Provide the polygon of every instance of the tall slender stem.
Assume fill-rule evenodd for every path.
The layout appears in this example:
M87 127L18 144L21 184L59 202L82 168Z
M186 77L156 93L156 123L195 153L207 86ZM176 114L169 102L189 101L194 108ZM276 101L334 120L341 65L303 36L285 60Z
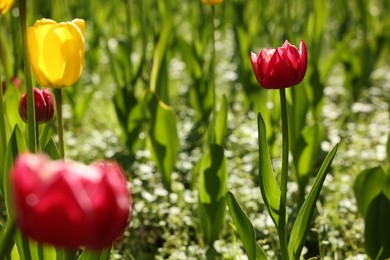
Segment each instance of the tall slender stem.
M64 147L63 128L62 106L62 89L60 88L56 89L55 88L54 91L56 103L57 117L57 123L58 127L57 131L58 131L59 144L59 148L60 158L64 159L65 158Z
M19 11L21 26L23 49L24 67L26 85L27 99L27 110L28 132L28 140L29 148L30 152L35 153L36 151L36 145L37 143L35 131L36 129L35 114L34 101L32 81L31 68L29 56L29 52L27 42L27 34L26 11L26 0L20 0L19 7Z
M6 136L6 132L5 113L4 106L3 91L1 86L0 88L0 146L1 144L0 151L0 156L4 156L6 149L7 143L6 145L7 140ZM5 160L5 158L0 158L1 160ZM1 74L0 77L0 82L2 82L1 79Z
M280 245L283 259L289 259L288 253L287 234L286 202L287 190L288 174L289 152L288 128L287 109L285 89L283 87L280 91L281 114L282 116L282 161L281 184L281 192L280 211L280 215L278 228Z
M211 143L215 143L215 134L216 114L216 100L215 79L215 63L216 58L215 43L215 9L214 5L211 5L211 35L212 43L211 64L211 82L210 82L212 89L212 108L211 121L212 119L211 126L211 131L210 135L211 139Z

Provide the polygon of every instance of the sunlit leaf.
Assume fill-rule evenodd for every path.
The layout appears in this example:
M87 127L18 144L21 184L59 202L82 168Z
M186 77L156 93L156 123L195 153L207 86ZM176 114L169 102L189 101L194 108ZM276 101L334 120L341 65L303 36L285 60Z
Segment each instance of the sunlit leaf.
M199 208L200 224L202 229L205 242L211 245L218 237L219 233L222 229L224 224L224 218L226 202L225 197L227 190L227 179L228 175L227 172L226 159L224 155L223 147L213 143L205 153L202 159L199 171Z
M94 251L88 250L83 251L83 252L78 259L79 260L107 260L109 259L110 249L112 248L106 248L106 249Z
M257 244L256 239L255 232L252 224L249 218L239 205L234 196L231 192L228 192L226 197L229 210L231 216L236 227L242 243L244 247L245 251L247 255L250 260L257 259L262 260L267 258L264 252L261 247Z
M301 208L300 209L292 229L290 238L288 248L290 259L299 259L301 254L302 249L306 240L306 236L311 224L312 217L315 209L315 204L320 193L322 186L338 148L337 144L328 154L323 163L319 171L311 189Z
M227 126L227 121L228 105L227 100L225 96L223 96L223 97L220 104L219 111L217 112L214 129L215 129L215 143L222 146Z
M166 189L170 190L171 186L171 174L175 166L177 155L179 148L179 141L176 126L176 120L174 115L169 106L158 100L154 95L150 100L149 107L151 114L151 126L150 126L148 139L149 141L153 159L154 159L162 175L163 182Z
M51 159L56 160L60 159L61 157L58 148L53 139L54 138L50 138L48 142L45 146L43 150L45 153L49 155Z
M380 166L368 169L361 172L356 179L353 188L355 195L358 208L359 211L362 216L365 217L368 209L373 199L379 195L384 189L387 182L387 175L384 169Z
M265 124L263 119L260 113L258 115L258 132L259 154L259 177L260 189L263 199L272 219L276 226L278 226L279 217L280 199L281 193L271 165L271 160L269 152L268 147Z

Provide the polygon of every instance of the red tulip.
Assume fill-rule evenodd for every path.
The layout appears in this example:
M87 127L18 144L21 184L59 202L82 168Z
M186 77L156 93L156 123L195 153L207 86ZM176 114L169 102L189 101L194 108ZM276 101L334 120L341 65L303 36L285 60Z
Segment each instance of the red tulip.
M292 45L286 40L282 47L274 49L264 49L257 55L251 52L251 61L253 70L260 85L267 89L278 89L290 87L296 85L302 81L305 75L307 66L307 50L304 41L301 41L299 50L293 45Z
M123 231L127 224L129 214L131 210L131 198L127 190L127 182L120 167L115 163L102 162L89 166L74 162L66 161L51 161L46 155L21 154L16 160L11 174L15 206L16 220L22 232L29 237L37 241L71 249L83 246L93 249L100 249L110 245Z
M34 87L33 90L34 95L35 111L35 117L36 123L40 123L47 122L51 121L53 119L54 111L54 101L53 97L49 91L45 88L41 91L37 88ZM21 98L19 104L19 113L24 122L27 122L27 96L25 92Z

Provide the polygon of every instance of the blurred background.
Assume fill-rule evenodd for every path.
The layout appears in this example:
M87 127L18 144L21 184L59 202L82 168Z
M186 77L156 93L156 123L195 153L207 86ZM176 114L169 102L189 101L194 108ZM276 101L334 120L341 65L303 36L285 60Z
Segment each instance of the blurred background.
M267 124L267 134L276 169L280 169L280 114L277 93L260 88L254 76L249 58L250 50L257 54L261 49L281 46L285 40L296 46L304 39L308 50L308 68L304 81L298 86L288 90L291 152L292 156L288 201L292 214L304 197L325 154L338 142L340 147L319 199L314 222L305 247L308 256L320 255L322 259L364 259L364 222L357 209L352 187L356 176L365 169L379 165L388 165L389 157L386 146L390 128L389 104L390 100L390 80L389 67L390 33L389 0L370 0L324 1L291 0L289 9L284 1L246 0L226 0L215 7L215 29L216 49L215 84L218 105L224 95L229 104L226 136L224 141L225 153L228 160L228 186L249 216L257 231L257 239L271 259L277 256L277 233L263 204L258 186L257 113L261 112ZM84 69L81 79L74 85L64 90L64 108L65 140L67 157L88 163L103 158L119 161L126 171L132 186L135 206L131 222L123 240L116 244L112 254L112 259L202 259L206 252L197 217L197 177L194 169L200 159L211 108L209 101L209 84L213 82L211 70L211 7L198 1L148 0L77 1L73 0L51 1L28 1L28 23L31 27L39 18L51 18L58 22L81 18L86 21L86 45ZM24 79L20 27L17 2L9 13L1 17L0 47L2 78L5 82L5 102L7 118L11 128L17 123L25 134L26 129L17 112L18 101L24 90ZM177 131L178 153L172 169L172 192L165 188L147 146L151 116L143 113L143 100L150 89L155 89L161 101L171 109ZM229 259L246 259L229 214L225 214L225 226L214 246L222 258ZM55 122L41 130L54 132ZM20 89L12 82L15 76L22 82Z

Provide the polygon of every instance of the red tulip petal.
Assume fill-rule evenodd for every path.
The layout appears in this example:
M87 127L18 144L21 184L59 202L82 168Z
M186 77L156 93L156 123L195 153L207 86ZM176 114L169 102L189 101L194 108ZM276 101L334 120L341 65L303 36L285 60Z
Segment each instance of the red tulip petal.
M52 95L47 88L45 88L42 90L42 94L44 98L46 105L46 116L44 122L48 122L52 120L54 115L54 100Z
M298 75L294 84L295 85L301 82L303 79L306 73L307 67L307 49L305 44L303 40L300 43L300 48L299 53L300 59Z
M261 80L260 73L258 63L257 63L258 58L256 54L252 52L251 53L250 57L251 61L252 67L256 77L257 80L260 84Z
M289 87L293 85L294 79L294 75L292 74L288 64L284 61L279 52L279 50L276 50L270 61L266 72L264 77L262 81L262 86L266 88L276 88L276 89Z

